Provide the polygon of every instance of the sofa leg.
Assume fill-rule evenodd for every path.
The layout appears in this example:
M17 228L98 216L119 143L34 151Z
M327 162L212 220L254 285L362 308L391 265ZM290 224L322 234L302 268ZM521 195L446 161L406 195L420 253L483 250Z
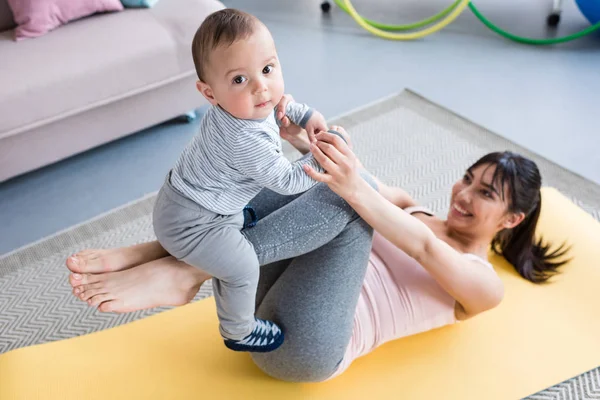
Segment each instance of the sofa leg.
M190 123L194 121L197 117L197 114L195 110L192 110L182 115L182 119L186 122Z
M195 110L190 111L173 118L171 121L173 122L180 123L190 123L196 120L197 118L197 114Z

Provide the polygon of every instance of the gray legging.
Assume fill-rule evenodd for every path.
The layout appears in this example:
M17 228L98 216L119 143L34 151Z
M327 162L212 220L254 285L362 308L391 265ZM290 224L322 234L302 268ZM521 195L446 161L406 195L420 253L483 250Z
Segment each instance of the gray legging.
M303 194L292 196L283 196L265 189L251 201L250 205L259 219L255 227L243 229L243 233L254 246L257 253L261 268L256 300L258 317L274 321L281 326L285 334L284 344L278 349L269 353L252 353L252 357L257 366L273 377L287 381L302 382L322 381L330 377L340 362L351 337L355 310L364 278L372 243L372 230L347 203L323 184L319 184Z

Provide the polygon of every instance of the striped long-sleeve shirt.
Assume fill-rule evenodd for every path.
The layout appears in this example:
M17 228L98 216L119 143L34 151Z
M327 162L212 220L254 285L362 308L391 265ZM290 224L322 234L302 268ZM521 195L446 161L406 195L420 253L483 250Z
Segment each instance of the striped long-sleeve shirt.
M171 185L185 196L207 209L220 214L229 215L241 212L246 204L265 187L282 194L289 195L304 192L317 183L305 173L302 167L306 163L318 170L322 170L312 155L293 163L284 156L278 126L273 112L266 120L244 120L235 118L219 106L211 106L200 123L200 131L182 153L171 173ZM303 127L310 118L313 111L308 106L296 103L289 103L285 113L291 121Z

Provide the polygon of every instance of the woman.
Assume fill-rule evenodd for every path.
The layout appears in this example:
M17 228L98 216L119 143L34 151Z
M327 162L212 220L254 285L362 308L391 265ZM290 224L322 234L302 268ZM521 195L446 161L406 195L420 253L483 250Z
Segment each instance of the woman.
M244 229L245 236L254 245L262 265L256 303L258 317L272 320L281 325L286 335L284 344L275 352L251 355L257 365L270 376L289 381L321 381L330 379L344 371L352 361L388 341L468 319L497 306L503 298L503 285L486 258L490 246L509 260L523 277L535 283L547 280L563 262L556 261L565 253L559 249L551 253L533 238L540 211L540 174L534 162L512 153L491 153L476 162L452 188L451 208L445 221L420 206L402 190L378 183L378 192L359 174L360 164L348 145L336 135L320 132L317 145L309 145L299 128L289 127L281 135L304 153L312 152L327 173L305 169L313 178L328 185L338 198L323 183L301 195L285 197L265 190L250 203L258 218L256 227ZM85 251L67 260L74 294L103 311L123 312L160 305L177 305L189 302L208 275L169 256L156 241L123 249ZM335 127L345 138L350 139L342 128Z

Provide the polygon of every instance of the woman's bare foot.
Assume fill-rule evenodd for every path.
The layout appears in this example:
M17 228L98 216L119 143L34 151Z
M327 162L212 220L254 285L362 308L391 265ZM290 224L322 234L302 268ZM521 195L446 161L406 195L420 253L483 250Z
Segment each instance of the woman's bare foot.
M68 258L66 262L67 268L73 272L81 274L90 273L95 274L100 273L120 271L129 268L164 257L169 255L156 240L155 242L144 243L128 247L113 249L98 249L84 250Z
M211 277L205 272L179 261L172 257L167 257L120 271L97 274L71 274L71 281L77 280L78 284L73 284L73 294L90 305L97 306L100 311L124 313L161 306L177 306L189 303L194 297L203 282Z

